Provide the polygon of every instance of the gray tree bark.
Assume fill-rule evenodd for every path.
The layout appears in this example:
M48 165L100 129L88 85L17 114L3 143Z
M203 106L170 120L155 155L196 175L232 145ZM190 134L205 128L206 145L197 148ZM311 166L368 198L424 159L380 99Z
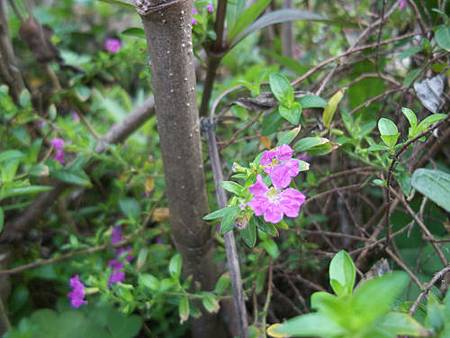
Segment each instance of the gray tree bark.
M214 287L217 277L216 269L212 259L213 249L211 234L212 229L201 219L208 211L207 199L200 140L198 113L196 105L194 61L192 46L192 32L191 19L192 1L187 1L135 0L135 4L141 17L146 34L151 62L153 90L165 175L173 239L183 258L185 276L192 276L194 283L203 290L210 290ZM201 317L192 321L192 335L196 338L225 337L225 330L217 315L204 312Z

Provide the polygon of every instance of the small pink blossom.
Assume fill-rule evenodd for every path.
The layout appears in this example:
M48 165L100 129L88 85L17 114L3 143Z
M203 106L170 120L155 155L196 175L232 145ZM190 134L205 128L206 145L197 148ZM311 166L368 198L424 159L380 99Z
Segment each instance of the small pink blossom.
M209 3L206 7L208 12L211 13L215 12L214 11L214 5L211 3Z
M64 164L65 159L64 146L65 143L63 139L59 138L54 138L53 140L52 138L51 144L55 151L54 159L62 164Z
M80 118L78 114L76 113L78 112L72 111L71 114L72 120L77 123L80 121Z
M111 233L111 244L115 245L122 241L123 239L122 229L120 225L116 225L118 226L114 226Z
M107 38L105 41L104 46L105 50L112 54L118 53L122 46L122 42L119 39L115 38Z
M78 275L74 275L70 280L70 285L72 289L72 291L68 294L69 300L70 298L71 306L74 308L78 308L85 304L87 304L87 301L83 298L85 298L85 288Z
M299 215L300 207L304 204L306 197L298 190L290 188L284 190L278 189L274 187L270 188L263 182L261 175L258 175L256 183L250 186L249 190L253 197L248 204L254 212L256 216L263 216L265 221L276 224L282 220L284 216L294 218Z
M113 269L111 274L108 279L108 286L110 286L117 283L122 282L125 280L125 272L121 269ZM122 266L123 268L123 265Z
M123 248L122 246L122 248L118 248L116 252L117 256L117 257L121 258L123 257L126 261L131 262L134 258L134 256L132 254L132 248L130 247Z
M196 25L198 22L196 18L192 17L191 23L192 25ZM197 15L198 13L197 9L194 6L192 9L192 15Z
M398 0L398 5L400 10L405 10L407 8L408 4L408 0Z
M113 259L108 262L108 266L112 269L111 273L108 279L108 286L110 287L114 284L124 281L126 276L124 270L124 264L120 261L117 259Z
M264 166L264 170L270 177L275 188L284 188L288 186L291 182L292 178L298 175L299 171L299 164L297 160L292 158L293 154L293 151L291 147L287 145L282 145L280 146L268 151L265 151L261 157L260 164Z
M109 261L108 266L112 268L114 270L119 270L124 268L124 267L123 263L116 259L113 259Z

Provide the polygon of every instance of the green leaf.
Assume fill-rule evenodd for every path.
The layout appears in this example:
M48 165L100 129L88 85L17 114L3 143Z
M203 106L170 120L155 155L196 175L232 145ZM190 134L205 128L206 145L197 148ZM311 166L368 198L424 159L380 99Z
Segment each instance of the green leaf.
M294 146L294 149L298 152L306 152L313 149L314 148L330 142L328 139L319 137L305 137L307 138L303 138L297 142Z
M238 216L240 209L239 207L235 206L230 206L232 207L225 208L226 212L222 219L220 230L221 234L224 234L232 230L233 230L235 221L237 216Z
M184 296L180 298L178 309L180 320L180 324L182 324L184 322L189 318L190 312L189 300L187 296Z
M130 1L126 0L100 0L100 1L108 3L115 5L118 5L122 7L130 9L134 9L134 6Z
M255 246L256 240L256 224L254 220L253 221L253 217L248 223L246 227L241 230L240 233L243 239L247 246L251 248Z
M302 160L297 160L299 165L299 170L300 172L309 170L310 166L311 165L307 162Z
M313 95L308 95L301 97L299 100L299 102L303 108L303 109L312 108L325 108L327 104L327 101L319 96Z
M390 312L383 318L379 324L379 328L383 331L387 332L392 335L399 336L428 336L428 331L419 323L413 318L406 313L394 312Z
M237 36L241 33L253 22L263 13L266 8L270 3L270 0L257 0L257 1L243 11L243 12L238 18L234 24L230 29L228 35L228 41L233 42ZM235 43L230 43L231 45Z
M169 272L172 277L176 279L177 279L181 276L182 264L182 259L180 254L175 254L171 259L169 263Z
M214 290L215 293L220 295L225 293L229 287L231 282L229 273L228 272L221 275L216 284Z
M272 73L269 77L269 82L271 90L274 95L279 102L284 105L288 107L291 105L294 100L294 92L292 86L288 80L283 74L279 73Z
M138 220L140 216L141 212L141 208L138 201L134 198L121 198L119 201L119 207L123 214L129 218L136 220Z
M422 168L418 169L413 173L411 183L414 188L421 193L448 212L450 212L450 174L438 170L426 169Z
M3 199L11 197L34 194L45 192L52 190L54 190L52 186L35 185L31 185L29 186L12 188L10 189L6 189L6 191L0 191L0 200Z
M138 281L139 285L141 285L153 291L158 291L160 287L160 281L154 276L150 274L139 274Z
M0 207L0 235L3 230L4 224L4 213L3 208Z
M240 195L242 192L244 188L240 185L239 184L232 181L223 181L222 183L222 187L226 190L236 195Z
M305 315L299 316L289 320L281 324L277 324L270 326L267 330L268 334L273 337L287 337L291 336L300 337L336 337L345 336L346 331L337 323L331 320L327 317L319 313L311 313Z
M323 112L322 117L322 121L324 125L326 128L330 128L330 127L338 105L342 99L344 94L343 90L338 90L330 99L327 104Z
M382 276L362 282L360 286L354 291L352 302L350 305L353 312L359 315L358 321L363 325L369 325L382 316L388 313L394 301L398 298L409 283L409 278L405 272L393 272Z
M25 157L25 154L20 151L16 150L6 150L8 151L1 152L0 155L0 163L5 162L7 162L19 160Z
M274 241L270 239L265 239L261 244L261 245L272 258L275 259L279 256L280 253L277 245Z
M417 127L417 132L418 134L424 132L434 124L446 118L447 118L448 115L444 114L432 114L421 121Z
M409 108L403 107L402 109L402 113L404 114L408 121L410 126L410 132L416 128L418 121L415 113L410 109Z
M399 59L401 60L412 56L418 53L423 50L422 46L414 46L412 47L407 49L403 51L399 54Z
M203 305L206 310L210 313L216 313L219 311L220 307L219 303L213 293L205 292L204 294L203 292L202 303Z
M291 130L283 132L278 133L277 135L278 143L277 141L277 146L280 146L285 144L289 145L295 138L299 133L301 129L301 127L300 126Z
M427 315L425 323L427 326L432 328L436 332L441 331L444 327L446 323L445 307L441 304L439 302L435 295L431 293L428 297L427 308Z
M296 102L292 104L291 108L285 107L287 106L281 105L279 106L278 111L281 116L292 124L294 125L298 125L300 120L300 118L302 111L302 107Z
M279 10L273 11L264 15L256 21L255 20L259 15L255 16L246 26L248 26L245 30L241 30L240 35L239 33L229 37L230 44L231 48L232 48L243 39L249 35L255 32L271 25L285 22L301 20L310 21L316 21L323 22L330 21L325 17L320 15L312 12L292 9L283 9ZM263 12L261 11L259 14Z
M397 127L394 122L389 119L385 118L381 118L378 122L378 128L381 135L381 138L386 145L391 148L393 148L396 144L400 134L399 133Z
M420 74L422 70L419 68L415 69L414 69L408 72L404 79L403 84L404 87L410 87L411 85L416 79Z
M329 269L330 283L333 289L337 296L343 296L351 294L355 283L356 273L356 268L352 259L349 254L345 251L340 251L335 255L330 264Z
M255 216L251 219L254 220L257 226L257 228L263 232L268 234L273 237L277 237L279 235L278 232L278 231L274 224L266 222L261 218Z
M86 187L91 187L92 185L90 181L88 176L86 175L84 171L80 170L61 169L61 170L52 171L51 176L63 182L75 185Z
M144 38L145 40L145 33L143 29L138 27L131 27L129 28L124 30L121 34L125 35L140 38Z
M219 209L215 211L210 213L203 217L203 220L209 221L222 218L226 215L229 210L228 209L232 207L224 207L226 208Z
M84 102L88 100L91 95L91 91L89 87L81 85L79 85L74 88L75 96L82 102Z
M445 50L450 51L450 26L448 25L446 26L442 25L436 30L434 38L439 47Z

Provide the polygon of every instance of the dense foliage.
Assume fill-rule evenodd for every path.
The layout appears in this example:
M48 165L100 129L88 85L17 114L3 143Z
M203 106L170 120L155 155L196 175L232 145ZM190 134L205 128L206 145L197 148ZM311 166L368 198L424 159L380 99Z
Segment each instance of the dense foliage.
M0 0L0 334L7 338L114 337L187 337L194 331L192 322L208 314L222 319L229 337L244 326L249 337L431 337L450 338L450 119L447 112L450 106L450 1L440 0L283 1L277 0L194 1L191 13L181 11L180 22L170 22L170 4L151 14L161 24L192 30L192 41L183 42L182 49L193 49L197 87L188 89L196 97L200 115L196 132L202 132L203 162L195 166L204 169L210 212L203 215L204 226L212 231L208 243L213 249L214 287L204 288L185 267L189 265L173 230L174 214L169 208L167 176L173 173L162 149L157 127L163 117L158 105L155 81L162 81L151 71L156 59L146 48L152 32L144 29L131 0ZM240 287L244 295L245 323L232 321ZM235 237L241 276L231 265L233 233ZM166 81L189 82L167 68ZM181 63L185 59L166 50L166 59ZM174 124L171 133L184 135ZM186 236L195 230L185 223ZM179 160L177 173L182 173L184 164ZM180 181L203 179L180 176ZM220 200L226 190L227 202Z

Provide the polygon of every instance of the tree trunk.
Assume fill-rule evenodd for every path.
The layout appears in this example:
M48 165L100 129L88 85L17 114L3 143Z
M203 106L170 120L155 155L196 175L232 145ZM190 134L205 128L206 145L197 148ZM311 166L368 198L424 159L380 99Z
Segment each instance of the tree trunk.
M176 245L183 258L185 276L192 275L194 283L203 290L211 290L215 285L217 274L212 258L213 246L210 227L201 218L208 212L208 208L200 140L199 125L195 91L196 84L193 59L191 15L192 5L191 1L164 1L135 0L136 7L141 16L146 34L152 67L152 77L156 111L165 175L173 238ZM217 315L204 313L199 319L192 320L192 333L195 338L225 337L224 328Z

